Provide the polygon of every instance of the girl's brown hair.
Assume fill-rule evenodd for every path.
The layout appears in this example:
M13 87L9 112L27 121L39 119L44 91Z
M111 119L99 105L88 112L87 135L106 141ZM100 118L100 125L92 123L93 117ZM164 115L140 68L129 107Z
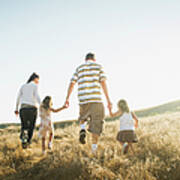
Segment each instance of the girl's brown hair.
M118 108L121 109L122 113L126 112L129 113L130 111L128 105L126 101L122 99L122 101L121 99L118 103Z
M53 99L49 96L46 96L42 102L42 103L41 107L45 109L45 110L49 110L51 108L50 105L51 107L50 103L50 101Z

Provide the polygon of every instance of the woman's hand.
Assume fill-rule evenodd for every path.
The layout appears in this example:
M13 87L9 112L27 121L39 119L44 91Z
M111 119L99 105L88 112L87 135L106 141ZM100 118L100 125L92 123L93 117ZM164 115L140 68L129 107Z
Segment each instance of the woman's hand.
M17 117L19 114L19 112L17 110L14 112Z

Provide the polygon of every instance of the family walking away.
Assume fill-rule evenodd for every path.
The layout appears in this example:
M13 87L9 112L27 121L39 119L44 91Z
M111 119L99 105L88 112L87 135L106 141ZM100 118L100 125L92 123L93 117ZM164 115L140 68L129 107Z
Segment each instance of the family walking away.
M56 113L61 111L69 107L70 97L73 91L75 84L78 84L78 88L79 110L80 108L79 119L80 128L79 135L79 142L82 144L86 144L86 140L87 130L92 134L91 149L93 154L96 154L98 149L98 144L99 138L103 131L103 126L105 115L105 111L102 99L102 92L104 93L107 102L109 113L112 117L119 117L120 121L120 128L117 136L117 140L119 141L122 146L122 153L124 154L128 152L129 146L134 154L134 150L132 144L138 142L135 130L138 126L138 120L134 112L130 112L127 102L124 100L120 100L118 103L118 111L114 113L112 111L112 104L109 95L106 80L107 78L104 71L102 66L96 62L95 55L92 53L88 53L85 58L85 62L76 68L72 78L71 79L67 93L66 99L64 105L64 106L54 110L51 96L46 96L42 102L41 101L38 91L39 77L35 72L30 77L27 83L22 86L19 91L16 104L16 108L15 113L16 115L20 114L21 124L21 131L20 138L22 143L22 147L26 148L30 145L37 118L37 110L38 104L40 106L39 111L41 121L39 131L39 136L42 140L42 153L45 154L46 150L46 142L47 134L49 134L47 143L48 149L52 149L53 140L54 134L54 129L51 117L52 112Z

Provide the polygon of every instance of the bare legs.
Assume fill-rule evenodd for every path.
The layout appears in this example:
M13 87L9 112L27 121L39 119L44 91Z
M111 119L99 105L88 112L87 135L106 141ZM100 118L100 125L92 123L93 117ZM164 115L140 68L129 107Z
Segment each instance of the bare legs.
M81 127L80 134L80 138L79 139L82 144L85 144L86 143L85 139L86 135L86 126L85 121L81 121L80 124L80 129ZM97 148L98 145L97 145L99 137L99 135L98 134L94 134L93 132L92 137L92 151L95 155L96 154Z
M133 154L135 154L135 153L132 143L128 143L120 142L120 143L122 147L122 153L125 154L128 152L129 147L130 147Z
M45 154L45 137L43 137L42 140L42 153Z
M129 147L130 147L132 152L133 152L134 155L135 153L132 143L128 143Z
M92 134L92 142L93 144L97 144L98 143L99 135L95 134Z
M51 151L52 147L53 135L53 133L50 133L49 138L48 145L48 149L50 149ZM46 138L44 136L42 139L42 153L45 154L46 147L45 142L46 142Z
M48 148L49 149L51 150L52 148L53 135L53 133L50 133L49 137Z
M95 134L92 134L92 153L95 154L97 153L97 149L98 147L97 142L98 144L99 135Z

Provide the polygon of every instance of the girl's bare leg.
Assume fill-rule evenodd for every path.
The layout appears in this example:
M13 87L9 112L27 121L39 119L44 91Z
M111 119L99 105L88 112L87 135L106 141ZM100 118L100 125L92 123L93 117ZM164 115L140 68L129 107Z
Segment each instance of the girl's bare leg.
M135 153L132 143L128 143L128 144L131 149L133 153L134 155Z
M49 143L53 141L53 133L50 133L49 138Z
M50 133L49 137L48 148L48 149L52 149L52 145L53 137L53 133Z
M42 141L42 151L44 155L45 152L45 138L43 136Z
M122 142L120 142L120 145L123 146L125 144Z
M122 142L119 143L122 145L122 154L126 154L128 152L129 144Z

